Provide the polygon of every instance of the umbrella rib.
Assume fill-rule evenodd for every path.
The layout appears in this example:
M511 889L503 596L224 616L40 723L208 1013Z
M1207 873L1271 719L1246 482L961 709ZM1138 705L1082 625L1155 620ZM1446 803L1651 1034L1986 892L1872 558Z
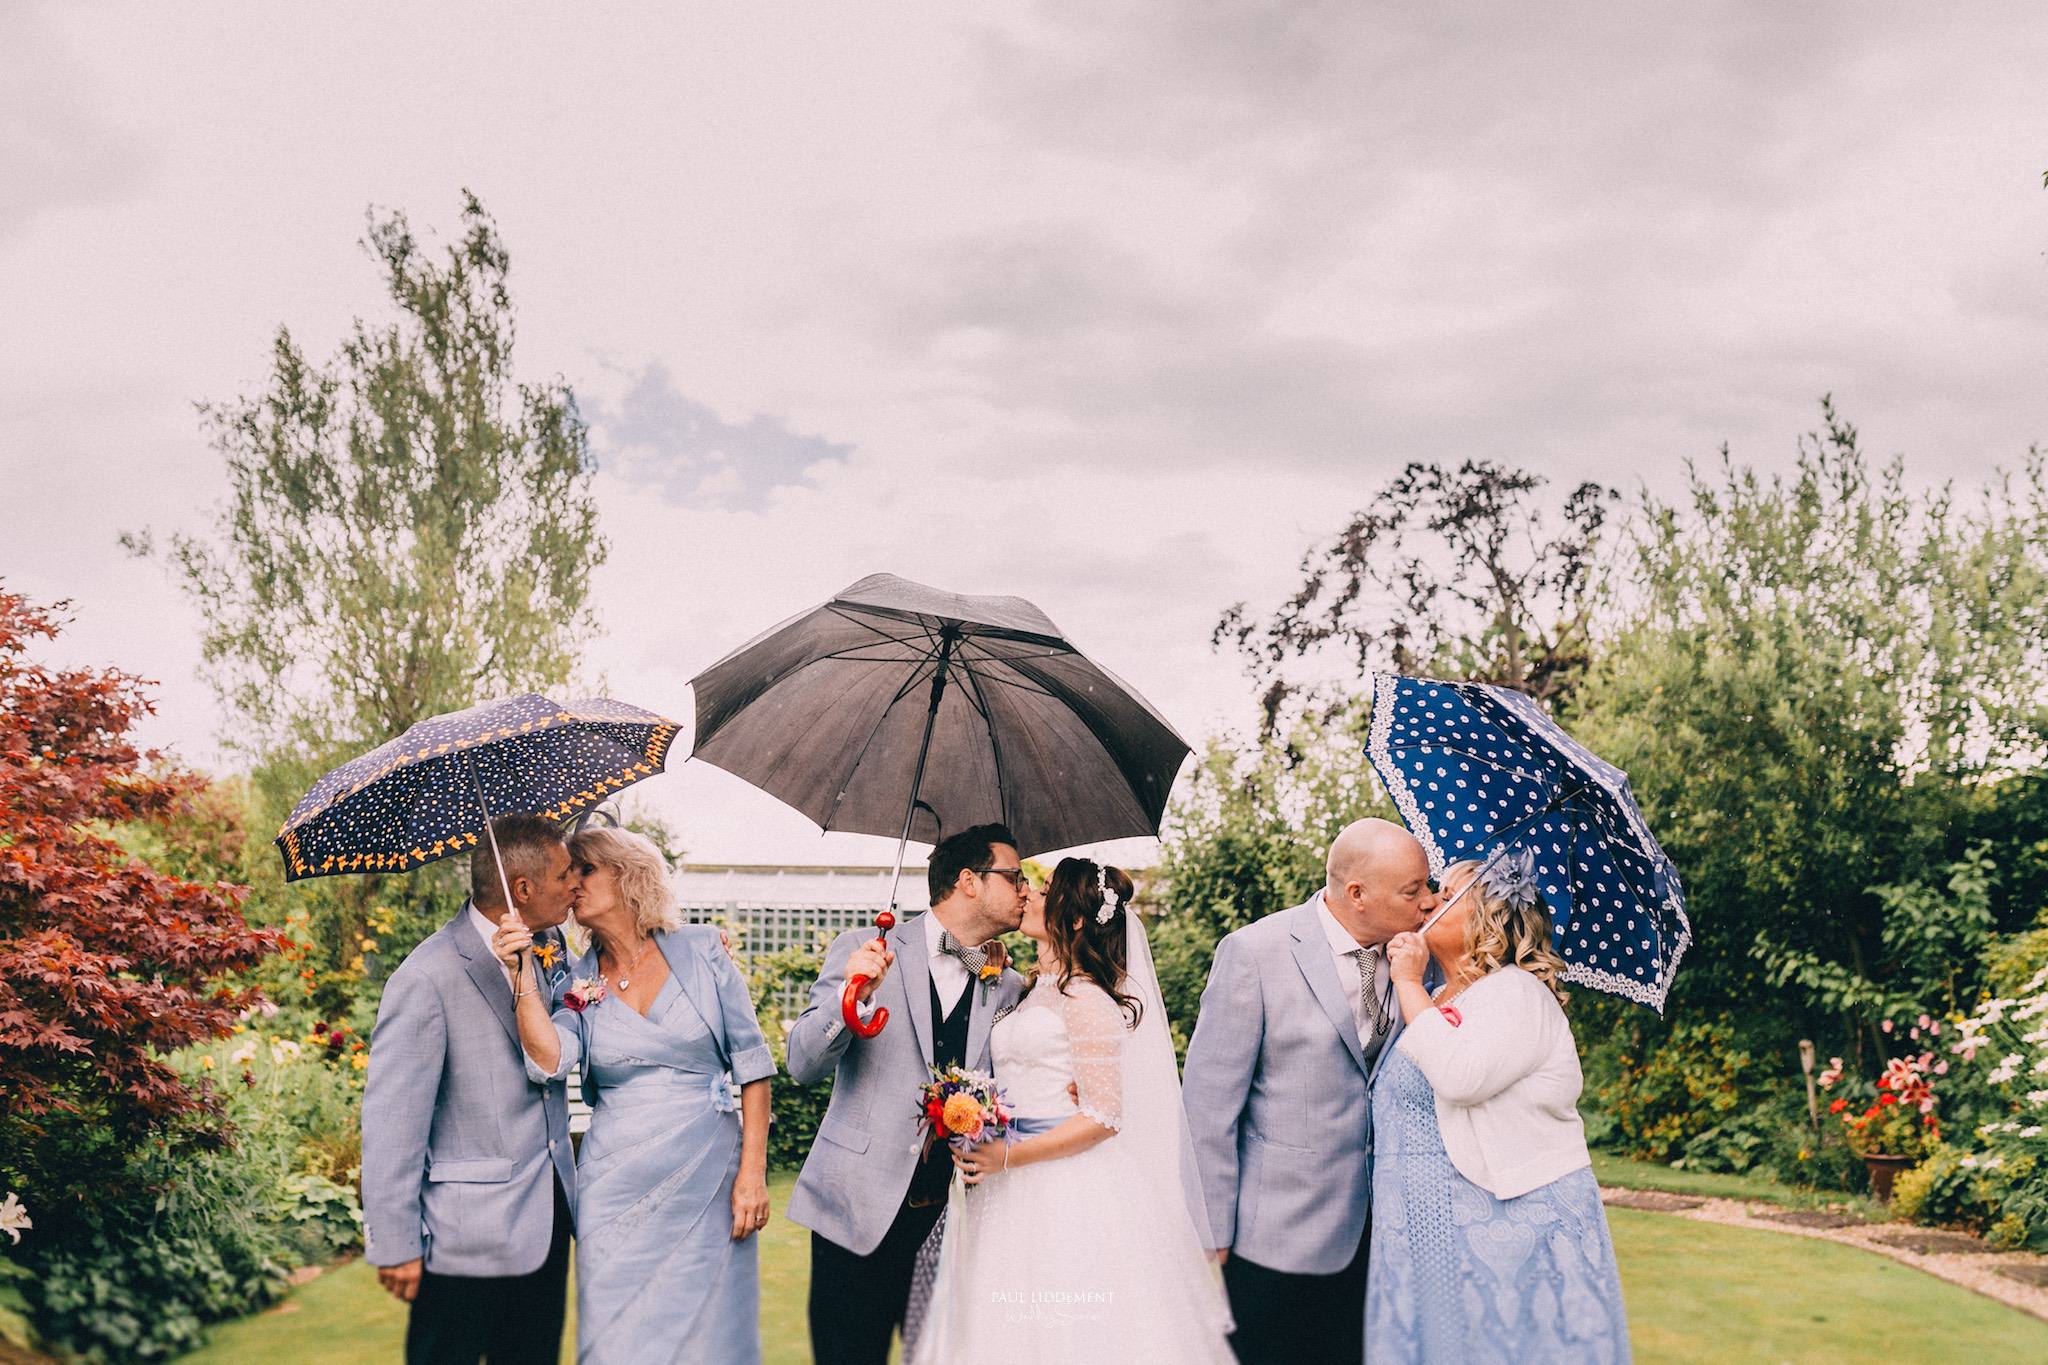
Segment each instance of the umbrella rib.
M1004 764L1002 747L990 707L980 688L980 679L972 669L964 670L973 702L983 719L988 734L995 771L995 786L999 802L1000 821L1007 825L1010 816L1009 795L1004 782Z
M853 761L846 769L847 775L844 781L849 784L859 769L874 740L894 709L919 683L930 676L930 671L922 663L913 669L905 682L882 709L878 718ZM822 827L831 830L830 816Z
M1055 693L1027 675L1006 676L998 672L975 668L971 663L962 665L964 669L978 678L1046 698L1057 702L1061 700ZM989 663L1010 663L1008 659L990 655Z
M917 636L898 636L882 629L871 621L852 614L835 604L829 604L827 610L853 626L867 631L881 640L896 643L914 643ZM932 638L932 631L920 621L917 628L926 641Z

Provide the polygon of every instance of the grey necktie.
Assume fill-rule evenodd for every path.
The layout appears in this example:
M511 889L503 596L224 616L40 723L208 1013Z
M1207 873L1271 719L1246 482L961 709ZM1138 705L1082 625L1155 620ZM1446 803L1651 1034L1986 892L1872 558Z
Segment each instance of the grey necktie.
M1383 951L1379 946L1358 948L1352 955L1358 967L1360 998L1375 1037L1386 1034L1390 1022L1382 995L1376 988L1376 968Z

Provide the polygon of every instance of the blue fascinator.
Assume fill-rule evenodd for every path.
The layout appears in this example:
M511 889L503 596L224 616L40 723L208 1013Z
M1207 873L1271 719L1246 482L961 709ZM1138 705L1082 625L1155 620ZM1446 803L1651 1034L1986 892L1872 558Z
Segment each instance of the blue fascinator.
M1533 848L1524 847L1498 857L1481 873L1480 883L1487 893L1509 904L1522 908L1533 908L1539 899L1536 881L1535 852Z

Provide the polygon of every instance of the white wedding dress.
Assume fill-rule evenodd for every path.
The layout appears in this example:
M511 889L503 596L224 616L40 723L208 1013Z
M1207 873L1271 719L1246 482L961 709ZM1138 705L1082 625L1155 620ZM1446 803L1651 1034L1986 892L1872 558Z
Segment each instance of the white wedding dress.
M1144 1007L1135 1031L1112 996L1080 976L1062 993L1053 974L1042 975L1018 1008L995 1024L990 1043L995 1075L1015 1114L1031 1131L1042 1131L1077 1113L1068 1085L1078 1092L1078 1110L1116 1132L1082 1153L994 1173L971 1189L954 1180L931 1300L914 1347L913 1365L953 1365L991 1351L1008 1365L1152 1359L1183 1365L1234 1361L1225 1339L1232 1325L1221 1281L1205 1250L1208 1236L1181 1109L1177 1070L1142 924L1127 913L1131 976L1125 987Z

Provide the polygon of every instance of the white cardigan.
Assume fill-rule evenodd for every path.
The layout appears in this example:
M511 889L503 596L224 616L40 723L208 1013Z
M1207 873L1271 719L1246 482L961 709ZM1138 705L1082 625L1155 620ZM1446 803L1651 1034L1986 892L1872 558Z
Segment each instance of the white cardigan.
M1455 1026L1435 1007L1405 1025L1396 1045L1419 1067L1434 1089L1437 1116L1447 1156L1458 1173L1502 1200L1517 1197L1591 1163L1576 1102L1584 1084L1572 1033L1561 1005L1539 979L1521 968L1504 967L1475 982L1450 1003L1463 1022Z

